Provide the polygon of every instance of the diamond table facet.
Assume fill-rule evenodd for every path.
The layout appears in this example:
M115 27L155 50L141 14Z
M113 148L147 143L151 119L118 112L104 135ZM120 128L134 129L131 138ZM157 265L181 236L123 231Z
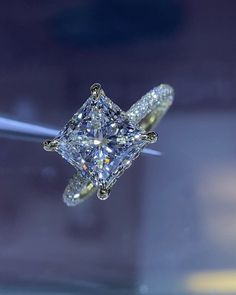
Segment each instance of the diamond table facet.
M58 144L56 150L59 154L75 167L86 179L88 179L96 186L102 187L103 186L108 187L112 186L118 177L130 166L132 162L139 154L148 142L144 138L145 131L130 120L126 114L102 92L96 100L92 95L66 125L57 138Z

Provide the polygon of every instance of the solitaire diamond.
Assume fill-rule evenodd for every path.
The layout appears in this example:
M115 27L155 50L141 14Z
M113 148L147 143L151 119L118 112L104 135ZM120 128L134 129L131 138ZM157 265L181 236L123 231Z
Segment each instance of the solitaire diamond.
M56 151L64 158L75 167L77 171L75 175L71 180L65 190L63 196L65 203L70 206L75 206L97 191L97 197L102 200L106 200L109 196L112 186L120 176L132 163L135 160L148 144L154 143L157 139L157 134L152 130L156 124L160 121L172 103L174 96L174 90L168 85L162 84L150 91L139 100L125 113L106 96L99 83L95 83L90 87L91 95L79 110L66 125L56 138L44 141L44 149L49 152Z
M148 143L145 136L145 131L130 119L126 113L124 112L115 104L101 91L98 97L90 96L79 110L66 125L57 138L57 146L55 150L81 173L81 175L93 183L97 187L111 187L119 176L129 167L134 159L139 155L142 150Z

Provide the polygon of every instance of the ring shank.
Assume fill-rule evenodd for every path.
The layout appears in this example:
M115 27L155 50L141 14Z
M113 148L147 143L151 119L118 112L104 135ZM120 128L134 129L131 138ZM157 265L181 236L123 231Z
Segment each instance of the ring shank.
M65 190L63 194L63 199L66 204L71 207L71 206L75 206L83 201L92 195L96 190L96 189L90 181L84 181L84 180L80 174L81 173L75 173L73 177L70 179L69 183L65 189Z
M161 86L156 87L150 91L139 100L128 110L127 114L131 120L142 127L145 131L149 131L155 127L159 122L172 104L174 96L174 91L171 86L164 84L159 85Z

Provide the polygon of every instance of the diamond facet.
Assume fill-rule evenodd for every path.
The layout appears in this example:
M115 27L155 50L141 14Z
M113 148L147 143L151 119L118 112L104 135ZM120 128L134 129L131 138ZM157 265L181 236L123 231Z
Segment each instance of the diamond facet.
M57 138L58 144L56 150L64 158L76 168L84 177L88 179L96 186L100 186L111 187L122 172L128 168L133 160L136 158L147 143L143 138L145 132L128 117L121 109L102 93L95 101L92 96L87 100L81 108L66 125Z

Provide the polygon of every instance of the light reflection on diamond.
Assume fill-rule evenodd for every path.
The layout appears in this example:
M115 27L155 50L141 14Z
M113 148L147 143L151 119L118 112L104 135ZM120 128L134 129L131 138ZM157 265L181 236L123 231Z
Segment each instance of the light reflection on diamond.
M59 142L57 149L58 153L75 167L84 177L88 179L96 186L100 186L104 185L109 186L113 184L121 173L130 166L132 162L139 154L145 146L148 143L142 139L143 130L132 122L122 110L109 99L102 94L96 101L91 97L87 100L79 111L71 119L60 133L57 139Z

